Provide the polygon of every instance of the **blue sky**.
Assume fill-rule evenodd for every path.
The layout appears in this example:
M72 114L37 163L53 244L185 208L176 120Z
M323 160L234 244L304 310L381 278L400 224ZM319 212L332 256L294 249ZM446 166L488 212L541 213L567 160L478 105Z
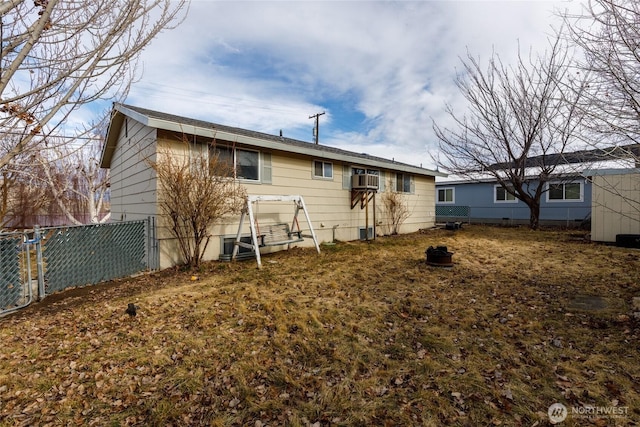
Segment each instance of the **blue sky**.
M432 120L444 125L449 121L444 110L447 103L460 112L465 106L454 84L456 69L467 50L486 61L494 50L507 62L516 55L518 44L524 49L544 50L547 36L560 24L553 10L578 7L576 2L551 1L230 1L193 0L185 21L177 28L163 33L143 52L140 64L142 76L134 85L126 102L141 107L274 134L282 130L285 136L312 142L313 114L327 112L320 119L320 143L432 168L432 155L437 155L437 142L432 131Z

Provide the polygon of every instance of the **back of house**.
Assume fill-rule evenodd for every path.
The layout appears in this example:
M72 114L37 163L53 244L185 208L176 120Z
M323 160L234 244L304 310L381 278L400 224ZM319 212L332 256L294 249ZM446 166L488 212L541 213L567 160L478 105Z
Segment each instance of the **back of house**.
M400 227L399 232L408 233L435 225L435 176L445 176L435 171L382 158L282 137L163 113L127 105L115 104L102 157L102 166L111 170L111 219L115 222L157 216L159 226L157 234L160 246L160 267L164 268L181 263L175 241L162 218L158 201L159 195L157 178L149 163L157 160L163 151L185 155L223 153L233 164L237 180L246 188L248 195L299 195L303 197L316 235L320 242L345 241L370 238L391 232L393 225L389 214L385 210L382 194L392 192L401 196L409 214ZM214 227L205 259L214 260L231 253L239 224L239 216L226 219ZM253 208L257 226L291 222L296 207L288 203L259 202ZM246 224L241 231L244 240L249 237L249 228ZM309 240L301 245L314 245ZM274 247L269 250L278 250L284 247Z

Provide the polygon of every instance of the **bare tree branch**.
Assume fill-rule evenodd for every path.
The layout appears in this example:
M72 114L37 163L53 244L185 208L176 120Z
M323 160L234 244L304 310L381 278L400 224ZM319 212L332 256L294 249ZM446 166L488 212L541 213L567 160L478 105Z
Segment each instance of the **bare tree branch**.
M103 211L103 205L109 186L109 177L108 170L100 168L100 156L102 140L97 140L73 150L70 146L59 147L49 151L57 153L55 158L40 156L35 156L37 174L41 179L49 192L52 204L56 205L69 222L76 225L84 224L87 220L92 223L104 223L110 218L110 214Z
M564 13L568 37L584 52L584 57L576 66L589 80L589 90L582 104L582 108L589 114L589 120L584 122L591 132L593 145L604 142L608 145L627 145L640 143L640 2L633 0L590 0L583 13L578 15Z
M235 180L233 166L222 160L218 155L214 155L190 142L185 135L182 144L183 152L167 149L160 149L158 153L158 161L147 161L155 172L159 183L158 203L171 232L176 239L181 253L186 264L193 268L197 268L202 260L211 237L211 227L217 222L230 215L239 213L244 206L246 195L246 189Z
M565 152L578 136L583 115L578 107L585 85L576 79L570 80L569 75L570 56L566 45L559 37L554 39L545 55L538 57L524 57L520 51L515 66L506 66L497 54L493 54L485 71L477 59L470 54L462 61L462 70L455 82L468 103L468 111L462 115L455 113L449 105L447 110L453 122L452 127L442 127L434 122L434 130L440 142L440 154L444 159L438 159L438 166L456 175L473 177L481 173L490 174L508 192L524 202L530 209L530 226L535 229L539 224L540 201L546 185L560 162L556 154ZM534 169L535 176L530 175Z
M73 111L86 104L96 100L118 100L125 95L136 74L136 60L139 54L161 30L170 28L178 23L188 0L37 0L32 2L16 1L2 2L1 9L0 34L2 41L0 61L0 132L4 135L18 136L13 144L0 151L0 170L22 153L35 150L64 123ZM84 133L80 128L77 133Z

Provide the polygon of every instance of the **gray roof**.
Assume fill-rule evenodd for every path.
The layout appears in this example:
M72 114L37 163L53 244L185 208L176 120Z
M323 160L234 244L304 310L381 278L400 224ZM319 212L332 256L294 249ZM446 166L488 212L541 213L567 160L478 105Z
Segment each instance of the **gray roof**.
M439 172L363 153L358 153L329 146L311 143L289 138L210 122L202 120L184 117L124 104L114 104L112 116L102 157L102 167L109 167L115 146L124 116L130 117L148 126L161 129L179 131L189 134L223 138L227 136L243 144L259 147L312 156L322 159L338 160L366 166L379 167L397 171L429 176L447 176Z
M524 168L538 167L542 167L546 165L562 165L597 162L615 159L636 158L640 155L640 145L634 144L625 146L616 146L563 153L555 153L551 154L534 156L526 158L524 164ZM515 162L506 162L504 163L495 163L488 167L488 170L502 170L515 167Z

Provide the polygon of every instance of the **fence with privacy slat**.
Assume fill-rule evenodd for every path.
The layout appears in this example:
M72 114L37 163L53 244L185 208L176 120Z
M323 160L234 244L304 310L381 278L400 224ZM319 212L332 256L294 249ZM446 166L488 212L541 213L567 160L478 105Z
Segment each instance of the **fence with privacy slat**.
M21 261L21 252L23 241L23 235L20 233L0 234L0 313L4 310L10 309L16 307L21 307L25 305L28 292L28 287L25 282L23 264Z
M0 316L24 307L30 303L35 293L40 300L47 295L72 287L91 285L118 278L125 277L147 270L157 270L159 265L157 241L155 237L155 220L151 217L145 220L78 226L39 228L26 232L0 234Z

